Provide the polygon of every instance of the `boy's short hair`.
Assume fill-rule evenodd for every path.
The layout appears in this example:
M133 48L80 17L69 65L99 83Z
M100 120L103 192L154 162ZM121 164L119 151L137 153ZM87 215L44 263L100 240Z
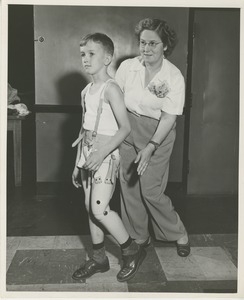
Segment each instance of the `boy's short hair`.
M114 53L114 46L113 42L106 34L100 33L94 33L92 34L88 34L82 38L80 42L80 46L84 46L90 41L92 41L96 43L102 44L102 45L107 53L109 53L112 57Z

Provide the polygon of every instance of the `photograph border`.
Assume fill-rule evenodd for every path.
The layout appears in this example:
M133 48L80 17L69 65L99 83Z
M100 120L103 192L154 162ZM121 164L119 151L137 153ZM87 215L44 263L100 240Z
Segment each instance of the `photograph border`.
M222 298L227 299L242 299L244 296L244 255L244 239L243 224L244 206L243 202L244 174L243 141L244 137L243 128L243 121L244 107L242 99L243 97L243 85L244 79L243 74L244 66L243 51L244 47L243 34L243 15L244 1L230 0L223 1L197 0L185 1L181 0L153 1L146 0L138 1L118 1L116 4L111 1L81 1L56 0L17 1L11 1L3 0L1 3L1 54L1 77L0 124L0 164L1 168L0 175L0 193L1 205L0 210L1 214L0 233L1 238L0 243L1 247L0 251L1 259L0 263L1 275L0 281L1 285L0 294L0 299L29 298L33 299L42 298L63 298L67 299L74 298L90 299L105 298L120 299L135 298L154 298L173 299L187 298L218 299ZM7 133L7 101L3 100L7 98L7 79L8 61L7 63L8 51L7 42L8 34L7 21L8 23L7 8L9 4L20 5L53 5L76 6L148 6L152 7L156 6L167 7L193 7L240 8L240 19L241 23L240 40L240 100L239 151L239 208L238 214L239 218L238 229L238 290L237 294L204 294L186 293L182 294L176 293L149 293L145 294L135 293L103 293L98 295L97 293L63 292L7 292L6 289L6 258L6 238L7 234L6 215L6 172L7 168L6 157L7 153L6 149Z

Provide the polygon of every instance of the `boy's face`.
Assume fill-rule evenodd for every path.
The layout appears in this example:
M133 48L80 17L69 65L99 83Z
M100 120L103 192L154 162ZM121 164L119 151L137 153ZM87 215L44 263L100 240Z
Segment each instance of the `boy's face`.
M85 70L89 75L93 75L96 74L109 64L111 60L111 56L106 52L101 44L93 42L94 41L88 41L86 45L80 47L80 50L82 61L83 66Z

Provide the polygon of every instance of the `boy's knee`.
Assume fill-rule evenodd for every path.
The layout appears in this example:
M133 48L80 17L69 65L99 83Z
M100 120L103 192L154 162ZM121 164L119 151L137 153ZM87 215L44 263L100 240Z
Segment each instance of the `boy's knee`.
M97 200L95 204L97 206L95 207L93 206L92 212L94 217L95 217L97 221L102 222L107 218L110 212L110 209L108 207L103 210L101 206L101 208L100 210L99 207L101 205L101 201L99 200Z
M101 223L107 218L110 213L110 210L106 209L105 211L101 212L99 212L93 213L93 215L97 221L101 222Z

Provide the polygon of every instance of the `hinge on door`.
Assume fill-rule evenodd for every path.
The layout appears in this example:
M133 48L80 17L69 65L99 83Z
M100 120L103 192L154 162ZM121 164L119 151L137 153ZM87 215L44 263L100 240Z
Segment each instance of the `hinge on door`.
M194 39L196 35L196 23L194 22L193 24L192 37Z
M186 96L185 107L184 105L183 115L187 115L185 114L190 113L190 109L192 108L192 104L193 100L192 101L193 97L193 94L191 93L189 93L189 96Z
M189 99L189 108L193 107L192 106L193 100L193 94L191 91Z

